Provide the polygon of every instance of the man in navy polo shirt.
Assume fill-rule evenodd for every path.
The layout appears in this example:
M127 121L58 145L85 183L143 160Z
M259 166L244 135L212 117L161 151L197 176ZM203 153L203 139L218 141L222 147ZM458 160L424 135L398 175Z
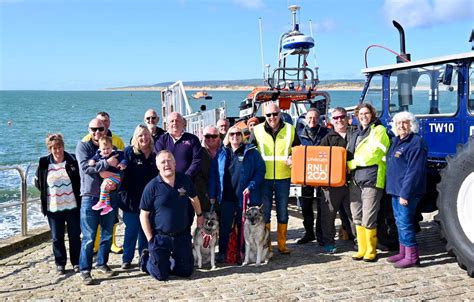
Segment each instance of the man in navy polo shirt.
M167 122L167 133L163 134L155 143L155 148L156 154L162 150L167 150L172 153L177 162L176 171L184 173L193 180L201 168L201 151L202 147L198 137L188 132L185 132L185 121L181 114L175 112L171 112L168 117Z
M181 114L177 112L171 112L167 119L167 133L163 134L155 143L155 152L157 153L163 150L167 150L171 152L176 161L176 171L186 174L191 180L194 183L196 177L201 168L202 157L201 153L202 147L198 137L188 132L185 132L185 121ZM189 205L188 212L189 218L188 225L188 229L190 232L192 223L194 219L194 213L193 208Z
M176 162L172 153L166 150L161 150L156 157L156 164L160 174L147 184L142 195L140 207L140 221L148 242L148 250L143 251L140 265L142 270L160 281L168 280L169 274L185 277L189 277L193 273L194 263L192 251L191 235L188 229L188 223L189 219L188 206L190 202L197 216L197 226L201 227L204 222L199 200L195 192L195 188L191 181L184 173L176 172ZM174 261L174 267L170 269L170 255Z

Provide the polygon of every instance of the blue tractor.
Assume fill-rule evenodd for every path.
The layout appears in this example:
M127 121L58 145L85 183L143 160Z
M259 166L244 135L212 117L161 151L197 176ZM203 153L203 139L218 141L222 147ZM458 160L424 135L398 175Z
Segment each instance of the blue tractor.
M410 61L410 55L405 52L404 30L395 20L394 25L400 32L401 50L396 64L363 69L366 79L360 101L371 103L377 110L380 120L389 127L393 114L402 111L410 111L417 117L420 127L419 134L423 136L429 147L429 155L428 191L420 207L423 212L439 210L437 217L441 226L442 234L447 242L447 251L456 256L460 267L467 270L469 276L474 277L474 74L474 51L430 59L415 61Z

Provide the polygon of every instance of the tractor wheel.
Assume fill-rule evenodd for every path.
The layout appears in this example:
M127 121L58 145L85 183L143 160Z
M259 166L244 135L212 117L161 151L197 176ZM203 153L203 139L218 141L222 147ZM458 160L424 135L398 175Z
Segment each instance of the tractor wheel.
M441 173L441 181L438 187L440 195L437 202L439 210L439 217L442 232L447 243L446 248L448 252L454 254L460 267L466 270L470 277L474 277L474 140L472 137L465 146L459 148L455 156L447 159L447 166Z

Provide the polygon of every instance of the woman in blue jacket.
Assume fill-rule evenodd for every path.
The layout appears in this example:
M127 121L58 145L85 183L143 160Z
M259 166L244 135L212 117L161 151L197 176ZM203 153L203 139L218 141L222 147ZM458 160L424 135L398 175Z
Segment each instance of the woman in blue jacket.
M249 202L248 206L262 205L262 198L261 185L263 181L266 169L265 164L260 154L254 145L246 144L242 129L234 126L230 128L223 142L224 144L218 152L211 165L209 181L209 196L212 203L218 202L220 206L220 225L219 248L218 260L222 262L225 258L229 236L234 218L239 230L242 218L243 200L244 196L248 197Z
M393 263L396 268L405 268L419 265L419 255L414 224L415 220L415 215L417 206L426 189L426 175L427 147L423 139L417 134L418 130L418 124L413 114L408 112L399 112L393 117L392 130L396 136L392 139L392 143L387 155L386 189L387 193L392 195L392 205L398 231L400 249L399 254L389 257L387 261Z
M131 142L131 146L125 147L124 154L129 164L125 170L122 184L119 190L120 202L120 207L123 212L123 220L125 225L125 229L123 249L122 266L123 269L130 269L132 261L134 257L135 249L138 240L138 246L139 256L147 246L147 240L140 224L139 215L140 211L139 207L143 190L150 180L158 175L158 170L155 163L155 154L153 148L153 141L151 133L145 125L138 125L135 130Z

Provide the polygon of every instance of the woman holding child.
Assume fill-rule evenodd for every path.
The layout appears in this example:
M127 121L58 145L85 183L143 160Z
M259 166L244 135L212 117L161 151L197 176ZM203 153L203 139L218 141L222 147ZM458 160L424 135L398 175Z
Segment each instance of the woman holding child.
M130 269L132 261L134 257L135 248L138 238L138 246L139 256L147 246L147 241L140 224L139 215L140 211L139 207L142 194L145 187L149 181L158 175L158 170L155 163L155 154L153 150L153 140L150 132L146 126L142 125L138 125L135 129L130 146L126 147L124 151L126 160L128 161L128 165L124 172L123 182L119 191L120 201L120 207L123 212L123 219L125 226L125 231L123 248L122 265L122 269Z

